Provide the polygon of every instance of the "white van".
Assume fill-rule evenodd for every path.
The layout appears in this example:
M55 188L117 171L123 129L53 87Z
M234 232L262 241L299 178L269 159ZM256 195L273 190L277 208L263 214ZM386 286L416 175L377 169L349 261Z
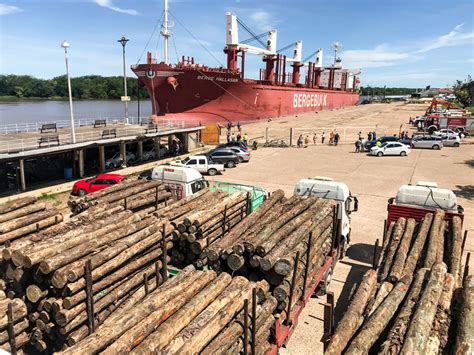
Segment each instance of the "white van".
M196 193L205 188L209 187L209 182L204 179L200 172L195 169L183 167L164 165L160 165L152 169L151 174L151 180L159 179L165 183L163 184L176 188L178 200Z

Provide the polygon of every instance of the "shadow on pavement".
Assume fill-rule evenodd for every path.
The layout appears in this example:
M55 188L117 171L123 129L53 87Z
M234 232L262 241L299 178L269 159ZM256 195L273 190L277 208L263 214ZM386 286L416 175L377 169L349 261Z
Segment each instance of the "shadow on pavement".
M358 262L365 263L372 265L373 261L374 245L367 244L363 243L355 243L357 244L353 244L347 249L346 253L346 257Z
M457 196L470 200L474 200L474 185L464 185L466 186L460 185L456 185L456 189L453 191L456 195Z

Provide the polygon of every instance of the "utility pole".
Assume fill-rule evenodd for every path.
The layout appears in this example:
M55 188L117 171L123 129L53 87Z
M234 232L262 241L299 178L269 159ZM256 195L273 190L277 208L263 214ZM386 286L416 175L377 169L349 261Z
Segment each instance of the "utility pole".
M123 36L117 41L122 45L123 49L123 66L124 86L124 91L125 101L124 99L125 105L125 124L129 124L128 113L128 102L126 74L125 52L125 47L127 43L130 40Z
M68 88L69 97L70 111L71 129L72 143L75 144L76 142L75 130L74 121L73 107L72 96L71 82L70 77L68 63L68 59L67 50L70 46L70 45L67 41L63 41L61 45L62 48L64 48L65 54L65 60L67 76Z

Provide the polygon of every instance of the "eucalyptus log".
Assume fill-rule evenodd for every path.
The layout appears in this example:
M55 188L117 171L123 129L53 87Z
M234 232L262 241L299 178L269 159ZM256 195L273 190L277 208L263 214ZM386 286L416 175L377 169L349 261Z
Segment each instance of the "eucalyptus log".
M461 304L459 312L459 316L456 341L454 349L455 354L471 354L474 350L474 275L470 275L465 278L462 291Z
M26 289L26 295L28 300L33 303L37 303L40 299L45 298L48 294L48 289L42 289L38 286L33 284L34 285L29 285Z
M15 343L17 351L19 349L29 342L29 337L26 331L24 331L15 336ZM5 343L0 345L0 349L4 350L8 352L12 352L10 346L9 342L7 342Z
M425 353L426 348L431 329L436 313L438 303L443 289L445 276L447 271L446 265L443 263L439 263L434 265L431 271L427 285L423 291L414 314L412 318L407 332L406 337L401 353L404 354L409 354L416 353L421 354Z
M0 244L10 240L24 236L28 234L61 222L63 219L63 215L58 213L58 214L51 216L21 227L0 235Z
M14 332L15 335L19 335L22 332L27 329L29 325L29 321L26 318L16 323L13 328ZM7 330L3 330L5 331L0 331L0 344L4 343L9 341L9 336Z
M398 281L404 274L402 274L407 256L410 248L416 224L416 220L409 218L406 223L405 230L402 238L399 244L398 249L395 256L394 255L394 260L391 266L389 275L388 277L390 281L394 283Z
M126 309L114 313L114 316L109 317L95 332L75 345L65 350L62 354L92 353L101 351L109 345L126 331L138 323L149 314L158 309L171 300L175 294L186 288L202 276L202 273L195 271L194 267L187 267L181 271L178 275L170 279L143 299L140 304L136 305L133 313Z
M402 274L407 275L411 275L414 273L420 257L422 254L424 247L433 219L433 214L429 213L426 214L421 223L416 234L415 240L410 250L406 260Z
M409 288L409 284L411 283L411 276L404 276L395 286L372 315L365 321L357 335L351 342L347 350L347 354L367 354L375 343L391 320L405 296Z
M369 303L367 307L366 317L367 316L369 316L373 314L392 290L394 286L391 282L385 281L380 284L380 285L376 293L376 296Z
M459 288L462 284L461 262L462 260L462 222L459 216L454 216L451 223L451 230L452 234L451 238L452 242L452 246L449 254L450 256L448 270L455 278L455 286Z
M8 322L7 313L8 304L11 303L12 305L12 316L15 321L19 321L27 316L27 308L25 303L19 298L16 298L12 300L4 300L7 302L1 301L0 304L0 330L4 330L7 326Z
M5 223L9 221L17 219L37 212L42 211L47 207L44 203L34 203L36 204L31 204L4 214L0 214L0 223Z
M336 329L324 354L341 354L346 347L349 341L356 332L360 325L360 320L363 314L372 292L376 286L377 280L377 276L374 270L370 269L365 274L355 294Z
M2 215L15 210L34 203L38 200L37 199L36 197L25 197L17 199L16 199L5 203L0 205L0 215Z
M381 276L379 280L385 280L388 275L396 252L404 231L406 224L406 218L400 217L397 221L395 225L392 237L387 247L387 252L385 257L382 262L383 267Z
M441 234L441 227L443 223L445 215L444 211L440 209L437 209L434 215L433 222L429 233L428 240L428 245L424 261L423 267L431 268L437 261L438 257L438 251L444 247L444 235Z

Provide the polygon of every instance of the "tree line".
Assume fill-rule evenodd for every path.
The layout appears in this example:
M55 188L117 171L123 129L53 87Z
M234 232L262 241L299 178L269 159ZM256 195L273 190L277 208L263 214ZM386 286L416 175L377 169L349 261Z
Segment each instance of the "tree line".
M51 79L40 79L27 75L0 75L0 96L16 97L17 98L43 98L62 99L68 97L68 92L67 79L66 75L55 77ZM105 77L93 75L71 78L72 96L77 99L117 99L124 95L123 77L119 76ZM137 88L137 78L127 78L127 88L128 94L132 99L137 97L138 90L142 99L150 98L145 87Z
M372 96L395 95L410 95L422 89L412 88L389 87L375 87L367 86L365 87L360 87L360 94L364 96Z

